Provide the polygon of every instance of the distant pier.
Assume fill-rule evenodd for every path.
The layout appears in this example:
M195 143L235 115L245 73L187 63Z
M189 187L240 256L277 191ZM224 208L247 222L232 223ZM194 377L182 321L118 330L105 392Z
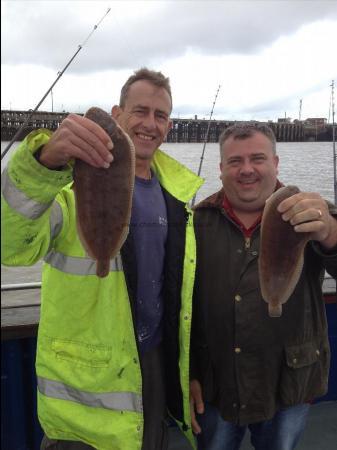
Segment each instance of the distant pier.
M172 118L173 125L167 137L167 142L204 142L207 135L209 120L191 119L180 119ZM277 141L304 141L305 137L303 124L283 124L268 122L268 124L274 131ZM211 120L208 137L207 141L215 143L219 141L219 137L223 130L224 130L238 121L217 120Z
M305 121L297 121L291 122L280 118L278 122L267 122L274 132L278 142L324 141L332 141L332 126L326 123L326 119L308 119ZM172 118L173 125L167 137L167 142L196 143L204 142L206 138L209 120L205 119L198 119L195 115L195 119L188 119ZM18 140L22 140L29 133L33 130L43 128L55 131L68 113L37 111L32 117L27 125L18 136ZM10 141L27 118L29 111L21 111L1 110L1 141ZM211 120L207 142L218 142L221 132L238 121L218 120Z

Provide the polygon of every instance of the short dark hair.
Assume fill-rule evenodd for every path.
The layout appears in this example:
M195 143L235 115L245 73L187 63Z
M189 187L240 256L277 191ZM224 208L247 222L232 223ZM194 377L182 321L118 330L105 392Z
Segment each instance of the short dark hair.
M172 97L170 83L169 78L164 76L161 72L151 70L145 67L143 67L138 70L134 72L134 74L130 76L122 88L121 92L119 105L122 109L125 105L126 100L128 92L131 85L137 81L142 80L148 81L158 87L164 88L168 93L170 97L171 101L171 109L172 107Z
M256 133L261 133L269 139L272 144L272 149L274 154L276 154L276 138L274 133L272 129L267 125L263 123L259 122L238 122L233 125L225 129L221 134L219 138L220 150L221 160L222 158L222 149L224 142L232 136L234 140L237 139L242 140L251 137Z

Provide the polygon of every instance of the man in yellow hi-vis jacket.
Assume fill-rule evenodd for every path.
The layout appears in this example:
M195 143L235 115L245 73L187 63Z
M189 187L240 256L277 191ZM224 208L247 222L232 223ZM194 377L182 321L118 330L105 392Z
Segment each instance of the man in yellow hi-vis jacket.
M38 130L29 134L14 153L3 176L2 222L4 235L2 241L2 263L9 266L31 265L43 258L41 317L39 326L36 368L38 383L38 415L45 433L42 449L163 450L167 448L166 410L174 417L191 438L188 385L189 381L189 349L192 295L195 266L195 243L191 213L187 205L203 181L159 149L171 126L172 101L169 80L160 73L143 68L129 78L121 91L120 105L112 108L112 115L131 138L136 150L136 175L129 235L119 254L111 263L109 275L105 278L96 277L94 261L89 258L78 237L70 160L79 158L96 167L107 167L113 163L113 147L109 137L102 128L85 117L70 114L53 134L46 130ZM11 239L5 235L10 230Z

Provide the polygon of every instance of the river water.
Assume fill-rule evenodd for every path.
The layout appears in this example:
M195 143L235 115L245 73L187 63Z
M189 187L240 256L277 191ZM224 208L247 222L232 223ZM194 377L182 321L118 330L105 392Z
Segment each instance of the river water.
M277 152L280 158L279 169L279 179L285 184L295 184L303 191L319 192L326 200L334 201L333 149L331 142L290 142L288 143L277 143ZM219 176L219 144L210 143L206 146L201 174L206 181L199 191L196 200L198 201L216 191L221 187ZM165 143L160 147L171 156L184 164L194 172L198 171L203 145L202 143ZM6 268L2 267L3 283L11 283L17 281L35 281L40 280L40 272L31 268ZM8 160L18 143L15 143L1 163L1 172ZM8 142L1 142L1 153L6 146Z
M333 162L333 150L331 142L305 142L301 143L290 142L288 143L277 143L277 152L280 158L279 169L279 179L285 184L295 184L303 191L319 192L322 196L328 200L333 201L334 197ZM196 200L201 199L217 190L222 186L219 177L219 144L210 143L206 146L201 175L206 180L199 192ZM165 143L161 148L168 152L172 156L183 163L193 171L198 171L203 144Z
M293 142L283 143L277 143L277 152L280 158L279 171L279 178L285 184L295 184L303 191L310 191L319 192L322 196L328 200L333 201L334 197L333 156L332 142ZM205 181L197 196L199 200L212 193L220 188L219 169L219 145L214 143L210 143L206 145L201 174ZM184 164L194 172L198 171L201 156L203 147L203 143L165 143L160 147L171 156ZM1 172L8 161L11 154L19 143L17 142L12 147L1 163ZM1 141L1 153L8 143Z

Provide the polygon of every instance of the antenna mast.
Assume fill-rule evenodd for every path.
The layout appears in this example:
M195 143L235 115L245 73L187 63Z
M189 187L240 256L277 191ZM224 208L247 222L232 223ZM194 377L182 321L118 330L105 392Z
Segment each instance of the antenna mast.
M302 107L302 99L300 99L299 112L299 121L301 121Z
M334 201L337 206L337 158L335 140L335 114L334 93L334 80L332 80L332 82L330 86L331 88L331 100L332 120L332 131L333 151L333 158L334 178Z
M106 16L110 12L111 8L109 7L107 11L97 24L94 25L93 30L89 34L83 43L83 44L79 45L78 48L61 72L58 72L58 76L39 102L33 110L30 109L28 115L23 123L17 131L14 136L5 149L1 155L1 161L12 146L12 145L19 136L23 128L25 128L28 123L33 115L38 109L48 95L66 70L70 65L80 51L90 38L91 36Z

